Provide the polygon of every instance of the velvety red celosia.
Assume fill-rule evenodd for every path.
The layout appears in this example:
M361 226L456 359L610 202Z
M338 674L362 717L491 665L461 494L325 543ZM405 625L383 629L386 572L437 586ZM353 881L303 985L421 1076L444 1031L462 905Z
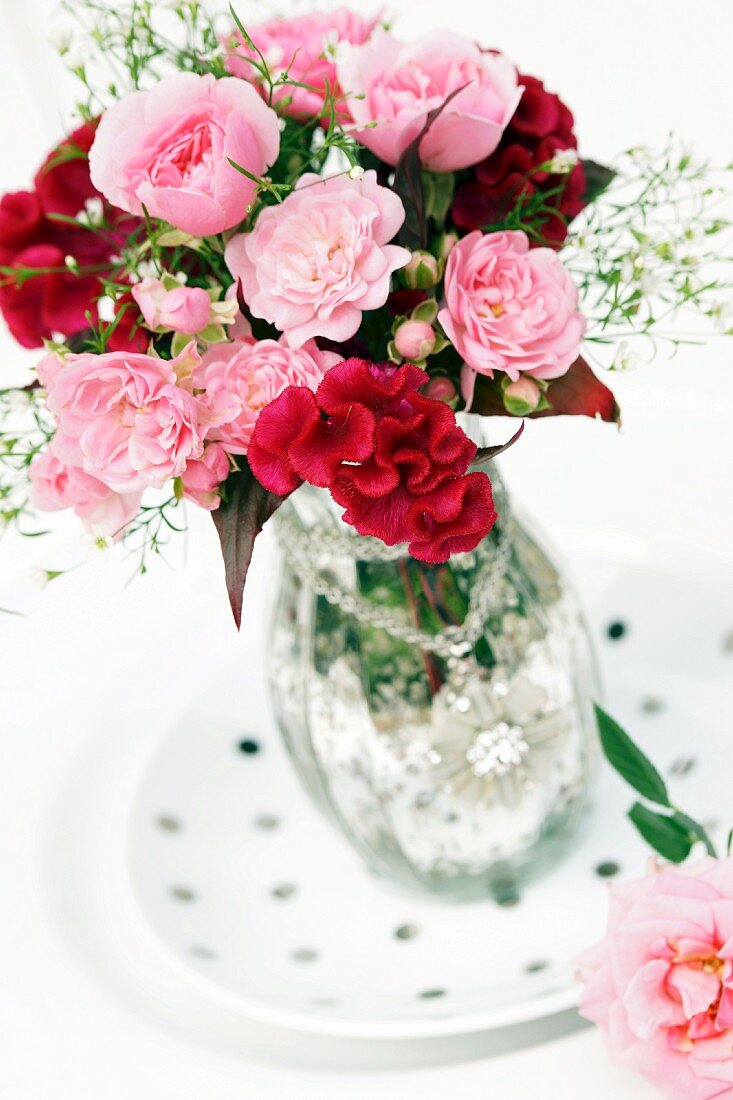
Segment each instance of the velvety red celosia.
M83 210L87 200L101 197L90 181L87 155L95 134L95 123L85 123L50 153L34 178L34 189L7 194L0 199L0 267L47 269L44 273L21 279L11 274L0 275L0 309L14 338L24 347L37 347L57 333L70 337L88 327L87 312L96 320L97 315L95 299L101 292L100 277L110 274L112 257L138 222L105 207L107 223L112 219L112 227L98 231L60 221L52 215L74 218ZM66 256L73 256L81 274L73 274L66 266ZM121 340L129 325L120 329L116 339Z
M447 560L450 554L472 550L491 528L496 518L489 478L481 472L466 473L477 448L457 424L450 406L419 393L427 378L422 370L409 364L398 367L353 358L331 367L315 393L305 387L289 387L260 413L248 451L249 466L263 486L277 495L287 495L305 481L328 489L345 511L343 518L361 534L375 536L390 545L407 541L409 553L420 560L437 563Z
M557 210L557 215L548 212L542 230L545 244L559 246L565 240L568 222L580 213L584 206L585 176L582 164L577 163L567 175L558 175L537 171L539 166L551 160L556 153L577 147L573 115L557 95L546 90L542 81L532 76L521 75L518 80L526 87L518 107L493 154L475 167L457 189L452 209L452 218L458 228L472 230L494 225L516 206L517 197L539 193L547 195L547 205Z

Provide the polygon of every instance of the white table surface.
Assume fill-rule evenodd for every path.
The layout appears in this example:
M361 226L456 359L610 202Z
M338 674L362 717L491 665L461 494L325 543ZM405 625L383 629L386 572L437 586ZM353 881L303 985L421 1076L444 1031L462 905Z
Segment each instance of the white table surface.
M116 554L97 557L39 593L32 585L33 569L70 562L80 555L73 523L59 522L57 535L43 544L7 537L0 545L0 605L24 611L23 617L0 615L0 854L0 1096L13 1100L258 1100L291 1098L516 1097L573 1100L642 1099L656 1094L646 1084L610 1065L596 1032L580 1027L572 1013L496 1035L419 1042L381 1043L309 1038L251 1022L231 1034L200 1035L182 1024L183 1006L160 1000L155 1018L84 964L50 899L49 852L65 845L63 789L105 738L127 738L143 754L154 736L242 646L229 620L215 535L207 515L191 514L187 563L157 564L146 577L126 586L131 564ZM509 482L572 559L573 532L581 528L668 536L693 554L702 541L712 552L729 552L733 530L730 479L733 448L725 404L733 395L730 348L721 342L616 381L625 414L624 432L586 422L532 424L503 466ZM583 152L603 160L627 145L658 140L673 128L718 161L731 160L729 46L733 32L733 12L726 0L556 1L526 0L504 7L453 0L449 22L502 48L563 93L576 112ZM52 4L45 0L0 0L0 39L5 47L0 76L0 188L22 188L60 131L70 85L43 41ZM405 33L445 23L444 6L432 0L399 4ZM259 550L246 615L253 619L268 578L266 543ZM29 359L2 334L5 385ZM127 932L120 921L119 947L124 959Z

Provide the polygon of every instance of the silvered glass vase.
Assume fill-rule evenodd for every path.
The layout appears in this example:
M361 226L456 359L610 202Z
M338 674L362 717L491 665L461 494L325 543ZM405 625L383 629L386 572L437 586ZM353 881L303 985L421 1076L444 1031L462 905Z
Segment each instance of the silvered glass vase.
M510 904L525 881L551 868L571 839L586 804L596 748L592 701L597 686L589 636L575 597L530 526L515 517L502 484L492 470L499 521L474 552L457 555L444 565L430 566L408 557L405 547L389 548L346 527L327 492L302 486L274 516L283 563L270 644L270 684L277 720L295 767L309 793L377 874L453 900L493 896Z

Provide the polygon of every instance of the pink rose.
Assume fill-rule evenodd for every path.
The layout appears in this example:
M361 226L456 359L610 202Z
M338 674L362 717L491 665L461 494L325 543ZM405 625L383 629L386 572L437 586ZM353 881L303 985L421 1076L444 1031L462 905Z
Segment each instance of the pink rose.
M704 859L688 866L655 868L647 877L611 888L611 911L606 939L579 959L580 975L585 984L580 1001L580 1014L599 1025L615 1057L624 1065L645 1075L669 1097L700 1100L733 1096L733 859Z
M35 459L30 468L30 501L33 506L43 511L55 511L71 507L82 520L86 528L96 535L108 537L120 537L125 527L139 511L141 494L137 492L122 494L113 491L96 478L88 474L80 467L67 465L55 453L64 446L58 434L51 442L48 449Z
M41 386L47 389L51 387L60 370L63 368L64 360L57 352L48 351L36 365L36 373Z
M262 176L279 154L278 118L249 84L233 77L216 80L211 74L178 73L164 78L150 89L129 94L105 111L89 155L92 182L112 204L131 213L142 214L144 205L152 216L166 221L185 232L199 236L217 234L241 222L258 186L230 165L230 158L256 176Z
M296 188L281 205L268 207L261 213L252 232L235 236L228 244L224 257L235 279L241 279L244 299L253 314L279 327L291 347L299 347L313 337L322 336L341 343L358 332L363 311L377 309L387 301L392 272L408 263L411 253L390 243L406 217L400 198L391 190L378 184L375 171L368 171L360 181L341 176L323 179L313 173L302 176Z
M514 381L523 373L542 379L551 379L563 375L577 357L585 329L585 320L578 311L578 291L555 252L547 248L530 249L527 235L521 231L506 231L484 234L474 231L458 242L448 257L445 275L445 306L438 315L440 323L465 363L462 378L463 395L469 405L472 399L476 372L492 377L495 371L503 371Z
M207 291L201 288L181 285L167 290L161 279L146 277L140 283L133 286L131 293L143 316L146 326L153 330L162 329L187 334L197 334L207 327L210 321L211 309L211 299Z
M336 67L333 56L340 43L360 44L368 40L380 17L366 19L342 6L331 12L310 12L290 18L276 18L261 24L247 27L247 32L257 48L265 58L273 75L287 70L293 84L287 83L275 89L273 100L283 114L303 119L315 119L323 112L327 85L341 113L344 105L338 103L341 94L336 77ZM257 54L248 47L239 34L226 36L225 42L229 47L227 63L231 73L258 84L262 80L251 61L259 61ZM300 88L294 84L309 85Z
M283 339L276 341L267 339L258 342L248 341L214 345L204 354L201 367L195 375L196 387L206 390L204 400L219 403L221 394L237 397L240 407L236 416L212 430L209 437L219 441L230 454L246 454L256 421L262 408L269 404L289 385L305 386L314 391L329 368L342 359L335 352L321 351L312 340L297 349L289 349Z
M167 480L182 475L188 461L202 457L205 436L210 427L233 414L239 403L223 394L205 405L193 393L192 372L202 362L192 342L178 357L169 361L147 354L115 352L69 355L50 386L47 403L60 429L58 457L68 464L79 466L118 493L138 492L147 486L162 487Z
M442 105L451 93L462 89L435 121L420 145L420 156L427 169L438 172L454 171L476 164L493 152L517 107L523 90L511 61L499 54L483 52L474 41L446 30L428 33L410 45L403 45L389 33L377 31L366 44L349 50L338 66L339 81L347 96L347 104L357 128L355 137L387 164L395 165L409 144L419 135L430 111Z
M225 481L230 471L227 454L218 443L208 443L201 458L188 461L181 478L184 496L206 510L212 511L220 506L220 484Z

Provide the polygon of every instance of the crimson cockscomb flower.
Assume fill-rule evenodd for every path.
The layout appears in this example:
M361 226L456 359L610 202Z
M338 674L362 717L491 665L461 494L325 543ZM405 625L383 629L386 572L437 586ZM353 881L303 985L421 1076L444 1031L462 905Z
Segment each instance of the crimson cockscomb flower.
M483 473L466 473L477 448L458 425L452 410L444 402L426 397L419 391L426 381L425 372L411 364L396 367L351 358L331 368L315 393L304 387L290 386L259 415L248 451L250 468L264 487L279 495L286 495L304 481L329 489L335 501L345 509L343 518L361 534L375 536L389 545L407 541L410 554L426 562L444 562L453 553L472 550L491 528L496 518L489 478Z

